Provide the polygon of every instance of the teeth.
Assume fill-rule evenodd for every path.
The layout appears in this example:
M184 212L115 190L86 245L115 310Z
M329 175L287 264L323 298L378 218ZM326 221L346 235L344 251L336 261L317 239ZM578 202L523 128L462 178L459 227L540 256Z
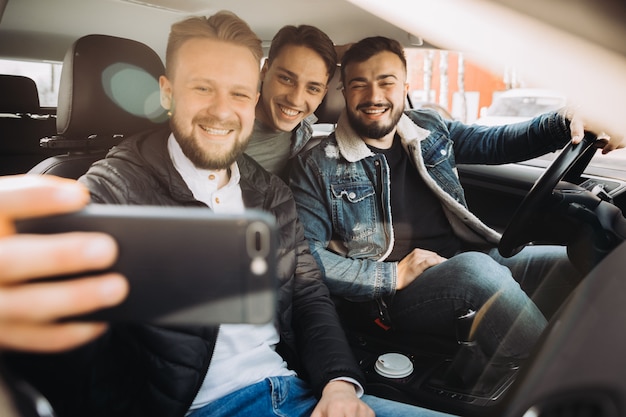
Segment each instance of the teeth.
M204 131L212 135L220 135L224 136L228 134L231 131L227 129L220 129L212 128L202 127Z
M296 116L299 112L300 111L295 110L280 106L280 110L284 113L289 116Z
M388 109L384 108L381 108L377 109L363 109L364 113L369 114L379 114L383 113Z

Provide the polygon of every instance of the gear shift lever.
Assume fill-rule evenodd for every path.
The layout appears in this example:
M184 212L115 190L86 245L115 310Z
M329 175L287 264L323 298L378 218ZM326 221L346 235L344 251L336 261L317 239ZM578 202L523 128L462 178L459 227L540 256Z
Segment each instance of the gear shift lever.
M476 382L483 371L488 360L475 340L472 329L476 312L469 308L464 308L456 311L456 337L460 347L445 373L444 378L447 384L458 387L469 388Z

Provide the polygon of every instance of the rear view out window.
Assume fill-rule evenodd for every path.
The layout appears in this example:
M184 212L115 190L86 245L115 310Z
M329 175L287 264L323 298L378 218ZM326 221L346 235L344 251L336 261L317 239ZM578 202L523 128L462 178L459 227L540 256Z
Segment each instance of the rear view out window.
M33 79L37 85L41 107L56 107L58 98L58 90L62 64L54 62L43 62L0 59L0 74L19 75L29 77Z

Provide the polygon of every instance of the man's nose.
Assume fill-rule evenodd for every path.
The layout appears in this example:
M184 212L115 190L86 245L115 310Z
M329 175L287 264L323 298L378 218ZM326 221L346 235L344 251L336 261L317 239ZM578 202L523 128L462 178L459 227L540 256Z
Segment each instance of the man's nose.
M383 101L384 95L383 89L376 84L374 83L375 84L371 84L367 90L368 95L368 99L372 102L376 103L382 101Z
M232 113L232 108L228 94L224 93L218 93L213 95L207 104L206 111L212 116L221 120L229 118Z
M287 95L287 99L289 103L295 106L300 106L304 103L305 87L303 86L294 86Z

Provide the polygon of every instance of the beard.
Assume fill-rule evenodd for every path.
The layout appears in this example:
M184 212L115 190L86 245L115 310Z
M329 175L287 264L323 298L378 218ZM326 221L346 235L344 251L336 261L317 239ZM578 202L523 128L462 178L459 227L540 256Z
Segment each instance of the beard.
M371 122L369 124L359 119L357 112L349 108L347 108L347 115L351 126L356 133L363 138L376 139L380 139L393 131L400 119L403 113L403 108L396 109L390 104L371 103L363 103L357 106L357 111L361 108L368 107L388 107L391 114L391 120L386 124L377 121Z
M206 125L219 126L225 129L231 129L240 132L236 139L229 148L225 145L221 144L216 144L196 138L193 134L188 135L183 133L183 130L174 113L170 121L170 127L185 156L199 169L214 170L220 170L229 168L235 161L246 149L251 132L247 133L241 131L241 125L237 122L218 122L209 118L193 118L192 125Z

